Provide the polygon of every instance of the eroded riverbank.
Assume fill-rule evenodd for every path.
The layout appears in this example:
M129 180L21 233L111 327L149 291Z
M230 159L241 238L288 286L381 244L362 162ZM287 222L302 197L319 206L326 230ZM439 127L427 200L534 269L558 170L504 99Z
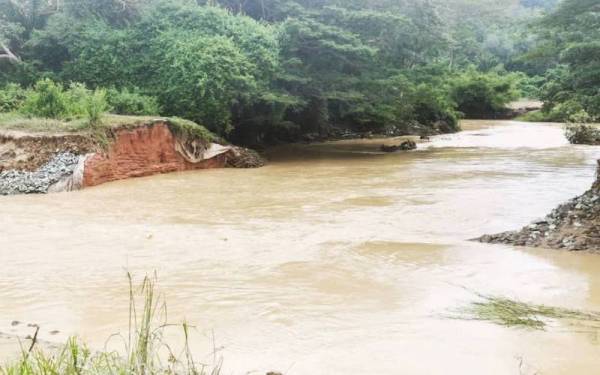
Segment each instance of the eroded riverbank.
M466 242L468 238L522 226L583 191L592 184L599 152L593 147L568 145L560 125L486 121L464 123L465 133L435 137L415 152L392 154L379 153L380 140L352 141L297 146L270 151L270 166L256 170L216 170L179 173L117 182L74 193L45 196L0 197L0 261L12 265L0 275L0 322L31 321L61 332L50 339L58 341L75 332L99 348L111 333L126 330L128 300L124 268L138 275L157 271L168 303L171 322L186 319L198 327L193 344L197 353L212 353L212 331L228 374L277 369L287 374L395 373L428 374L434 373L497 374L518 373L518 357L540 374L587 373L600 366L600 350L591 333L577 333L557 322L545 332L514 330L487 323L446 319L446 314L473 301L473 291L543 304L587 310L600 310L600 257Z
M113 119L111 123L100 125L93 129L74 131L70 133L0 130L0 195L45 193L71 191L119 180L172 172L231 167L236 168L252 168L264 166L265 162L258 153L248 149L226 144L197 124L176 119L119 118L125 123L120 123Z

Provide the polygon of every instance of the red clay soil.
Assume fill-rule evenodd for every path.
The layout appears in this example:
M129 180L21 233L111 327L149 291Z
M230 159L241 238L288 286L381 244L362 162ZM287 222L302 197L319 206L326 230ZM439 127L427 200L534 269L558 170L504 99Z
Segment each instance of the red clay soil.
M111 144L107 152L97 153L87 159L85 163L83 182L84 187L94 186L112 181L134 177L138 177L171 172L225 167L228 159L227 153L196 163L191 163L184 159L176 150L175 145L176 139L166 124L158 123L151 126L140 127L130 130L124 129L116 131L115 140Z

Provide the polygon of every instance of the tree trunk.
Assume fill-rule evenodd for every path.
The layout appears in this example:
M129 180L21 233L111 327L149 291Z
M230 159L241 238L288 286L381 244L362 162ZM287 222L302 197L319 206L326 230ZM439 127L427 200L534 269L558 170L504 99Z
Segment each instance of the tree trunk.
M4 53L0 53L0 61L3 60L7 60L10 62L15 63L19 63L21 62L20 58L13 53L12 52L4 43L0 43L0 51Z

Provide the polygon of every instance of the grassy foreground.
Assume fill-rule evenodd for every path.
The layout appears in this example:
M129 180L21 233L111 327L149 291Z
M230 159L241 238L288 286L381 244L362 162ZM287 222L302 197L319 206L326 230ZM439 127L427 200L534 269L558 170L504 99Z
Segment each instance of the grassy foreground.
M180 324L185 339L182 352L174 353L169 345L163 341L164 328L171 327L164 321L166 314L164 304L156 293L155 278L146 277L137 291L133 286L131 275L128 275L130 284L129 329L127 336L122 336L124 343L123 353L113 352L95 352L75 338L71 338L59 349L50 353L39 348L36 344L36 335L29 347L23 348L19 359L6 365L0 365L0 374L5 375L154 375L218 375L221 371L221 358L211 365L196 363L188 345L189 327L186 323ZM140 311L135 301L140 298L144 299Z

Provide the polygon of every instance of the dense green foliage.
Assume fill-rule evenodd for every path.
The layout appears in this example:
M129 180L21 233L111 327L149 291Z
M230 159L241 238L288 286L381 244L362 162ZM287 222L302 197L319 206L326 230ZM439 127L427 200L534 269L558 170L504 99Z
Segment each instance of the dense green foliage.
M539 45L531 52L527 56L539 64L549 66L545 76L545 82L541 91L541 98L545 101L544 113L548 119L558 121L598 121L600 117L600 3L596 0L565 0L559 4L556 10L541 20L537 25Z
M136 89L130 90L126 88L120 90L113 88L108 90L107 95L108 104L111 112L124 115L156 115L160 113L160 107L156 98L151 96L144 95L140 93Z
M48 79L37 82L33 90L29 90L23 105L22 112L35 116L47 118L61 119L80 110L80 103L71 101L76 96L64 92L62 85L53 83L55 82Z
M101 116L108 108L108 103L106 97L106 91L101 89L89 90L82 84L72 84L66 91L61 84L58 84L48 79L44 79L37 82L32 89L24 91L24 99L21 105L13 109L30 116L54 119L66 119L84 117L88 119L91 124L97 124Z
M507 103L519 98L520 93L516 90L516 85L521 76L514 74L507 74L501 75L495 72L491 72L484 74L473 70L469 70L454 79L452 86L451 95L459 111L465 114L476 117L481 117L491 113L498 113L502 111Z
M46 88L49 111L37 113L46 116L65 116L69 113L50 92L79 81L93 90L107 88L105 96L112 111L125 114L158 114L183 117L203 124L220 135L242 143L261 143L281 140L293 141L308 133L326 136L345 131L368 131L392 134L457 131L459 116L494 116L502 112L508 102L520 96L543 96L550 110L566 102L577 102L578 108L593 116L598 94L589 90L597 81L597 37L591 32L576 36L597 22L587 11L568 5L592 0L567 0L545 19L544 13L554 11L555 0L447 0L107 0L20 1L0 0L0 86L15 83L28 90L46 77L56 83ZM13 84L0 92L2 111L14 110L24 101ZM577 11L583 25L575 27L561 20ZM549 58L551 49L566 49L558 62ZM561 31L560 43L544 39Z
M24 102L26 98L26 91L21 88L18 84L11 83L6 85L3 90L0 90L0 112L11 112L16 111L22 107Z
M16 84L8 84L4 89L0 90L1 107L0 112L16 112L31 117L36 117L59 120L68 120L80 118L86 118L92 125L98 123L102 115L109 110L113 113L125 115L155 115L160 111L156 98L140 94L134 91L113 89L107 90L99 88L91 90L81 83L72 83L65 89L63 85L46 78L36 82L32 88L24 89Z

